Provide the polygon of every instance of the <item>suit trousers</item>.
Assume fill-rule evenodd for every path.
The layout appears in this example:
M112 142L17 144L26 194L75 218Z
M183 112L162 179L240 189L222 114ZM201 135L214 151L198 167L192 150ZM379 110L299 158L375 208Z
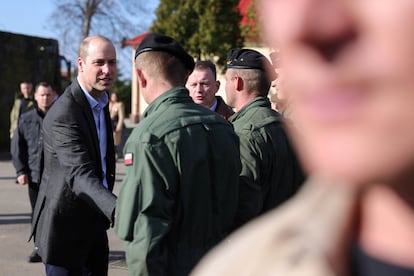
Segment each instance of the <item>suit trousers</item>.
M45 264L46 276L108 276L108 260L109 250L108 239L106 230L103 230L101 239L98 239L98 241L92 249L87 260L83 267L79 268L67 268L60 266L49 264Z

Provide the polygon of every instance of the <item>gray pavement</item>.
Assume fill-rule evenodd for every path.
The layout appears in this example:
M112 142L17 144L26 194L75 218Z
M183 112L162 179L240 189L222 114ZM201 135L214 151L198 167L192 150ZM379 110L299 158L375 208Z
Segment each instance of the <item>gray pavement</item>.
M33 242L28 242L28 238L30 229L30 215L31 211L30 206L27 187L15 184L15 172L11 162L7 156L1 156L0 161L0 276L30 276L45 275L44 271L44 267L42 263L28 263L27 258L33 250ZM126 276L128 274L125 262L125 256L123 243L114 233L112 228L108 232L110 248L109 276ZM117 173L114 193L117 194L122 180L125 175L125 169L122 162L118 160L117 167Z

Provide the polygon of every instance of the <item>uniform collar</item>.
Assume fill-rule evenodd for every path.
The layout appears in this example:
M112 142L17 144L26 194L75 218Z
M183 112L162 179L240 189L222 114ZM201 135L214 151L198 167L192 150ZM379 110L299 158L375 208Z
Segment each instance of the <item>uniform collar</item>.
M170 103L177 102L191 102L192 100L189 95L189 94L188 90L184 87L183 86L179 86L165 92L153 101L146 109L143 114L143 118L144 118L160 109L166 102Z
M255 98L237 112L230 117L230 121L232 122L235 121L241 117L242 117L251 109L257 107L266 107L271 108L271 104L269 99L266 97L260 96Z

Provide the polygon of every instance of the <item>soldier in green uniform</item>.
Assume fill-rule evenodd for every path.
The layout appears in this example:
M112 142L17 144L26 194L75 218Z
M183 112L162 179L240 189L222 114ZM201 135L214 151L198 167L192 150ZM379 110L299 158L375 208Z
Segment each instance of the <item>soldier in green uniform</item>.
M270 62L259 52L249 49L233 49L228 52L227 60L226 83L225 90L228 104L238 111L230 117L236 132L240 138L240 152L242 164L242 169L240 177L240 203L237 217L236 226L243 224L260 214L279 205L291 197L297 191L304 179L304 175L285 133L281 117L277 112L272 109L268 94L271 82L276 77L267 75L265 70L271 67Z
M239 182L238 177L241 169L238 138L230 123L214 112L193 102L185 85L187 78L194 68L194 61L172 37L153 33L148 35L137 48L135 58L136 71L139 82L139 89L148 105L142 120L130 135L124 148L124 162L126 166L126 174L117 200L115 230L120 238L126 241L126 258L130 275L187 275L203 255L226 236L232 229L236 212Z

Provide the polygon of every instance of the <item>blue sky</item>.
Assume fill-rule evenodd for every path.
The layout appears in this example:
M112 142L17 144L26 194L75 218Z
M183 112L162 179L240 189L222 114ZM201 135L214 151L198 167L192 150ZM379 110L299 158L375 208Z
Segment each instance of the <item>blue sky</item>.
M30 0L14 0L10 1L1 1L0 8L0 30L5 31L49 38L56 38L52 31L47 29L47 21L54 9L54 5L52 0L42 0L38 1Z

